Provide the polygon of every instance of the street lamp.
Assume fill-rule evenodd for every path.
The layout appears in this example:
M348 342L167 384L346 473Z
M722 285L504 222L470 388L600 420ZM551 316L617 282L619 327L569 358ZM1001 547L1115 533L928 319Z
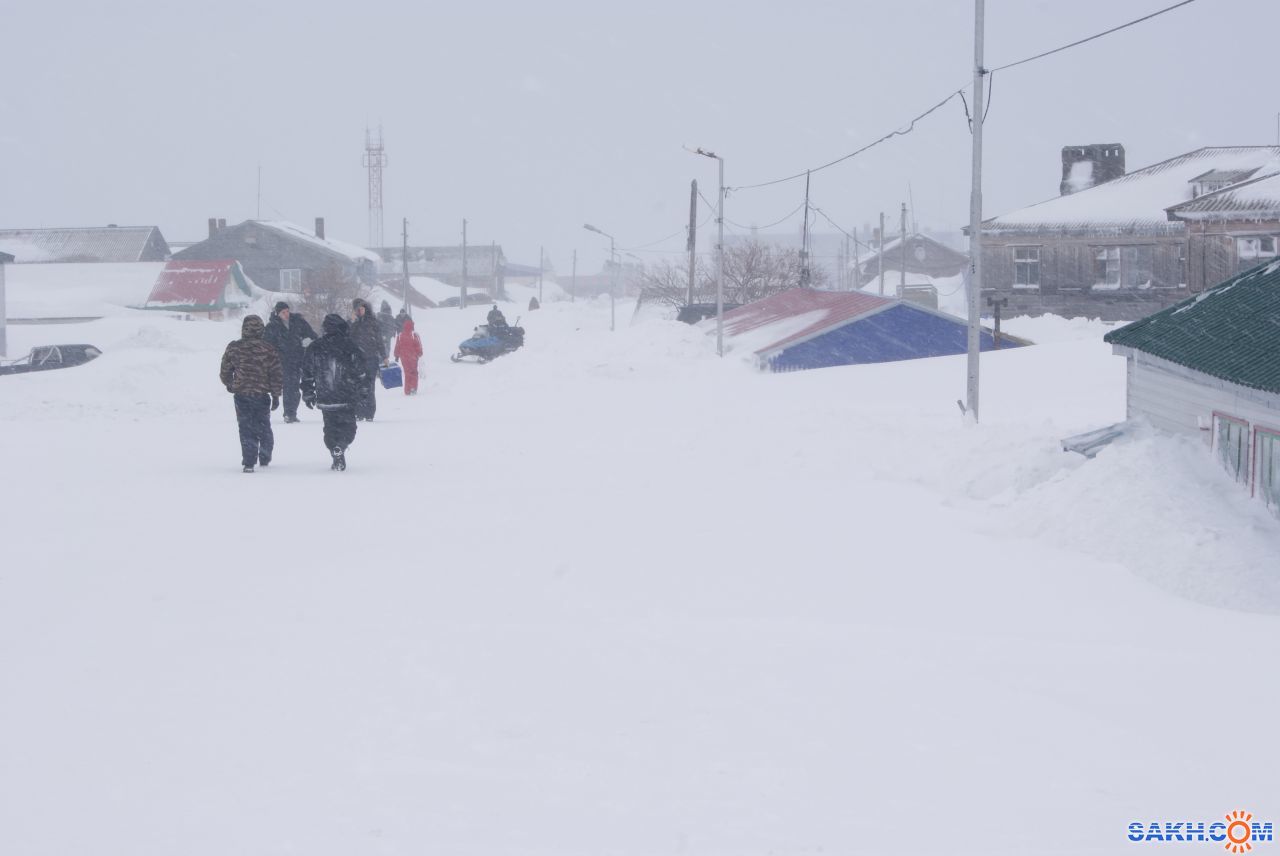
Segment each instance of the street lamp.
M610 257L613 268L613 275L610 287L611 311L611 324L610 328L611 332L615 330L615 295L618 265L615 244L615 240L613 236L594 226L589 224L584 224L584 229L601 235L610 239Z
M723 357L723 287L724 265L724 204L725 196L724 173L724 158L712 152L700 148L688 150L695 154L717 160L719 165L719 193L717 214L718 232L716 286L717 322L717 354Z

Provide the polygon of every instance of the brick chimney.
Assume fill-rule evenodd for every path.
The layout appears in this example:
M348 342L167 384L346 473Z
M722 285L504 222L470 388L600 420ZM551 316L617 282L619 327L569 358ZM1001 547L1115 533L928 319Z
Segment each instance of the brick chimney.
M208 237L212 239L218 230L218 223L217 218L208 218Z
M315 227L314 232L316 237L320 239L325 239L325 222L323 217L315 217Z
M1121 143L1093 144L1081 146L1067 146L1062 149L1062 176L1059 193L1064 196L1105 183L1125 174L1125 152Z
M219 218L217 222L217 226L218 230L222 230L226 228L226 222L225 218Z

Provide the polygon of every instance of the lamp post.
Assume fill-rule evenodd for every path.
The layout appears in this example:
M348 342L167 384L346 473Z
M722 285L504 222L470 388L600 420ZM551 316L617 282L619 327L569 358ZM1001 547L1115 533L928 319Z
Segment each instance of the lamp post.
M716 287L717 321L717 354L723 357L723 288L724 266L724 204L725 196L724 173L724 158L712 152L700 148L690 150L692 153L717 160L719 165L719 192L717 214L718 231Z
M618 265L615 244L615 240L613 236L590 224L584 224L584 229L601 235L610 239L610 259L613 266L613 273L610 288L611 310L611 323L610 328L611 332L615 330L615 295Z

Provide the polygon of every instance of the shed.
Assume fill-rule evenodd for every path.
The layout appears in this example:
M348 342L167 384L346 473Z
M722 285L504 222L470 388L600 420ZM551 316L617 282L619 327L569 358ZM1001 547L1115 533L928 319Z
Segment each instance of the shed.
M762 369L779 372L963 354L967 349L967 324L959 318L910 302L859 292L828 292L809 289L791 289L735 309L724 316L725 330L733 349L750 349ZM997 349L992 332L984 328L981 332L981 351ZM1031 343L1014 337L1002 336L1000 348L1016 347Z
M238 262L231 260L193 261L171 260L159 274L143 308L150 309L218 314L230 308L244 308L253 299L253 290Z
M1231 476L1273 507L1280 508L1280 261L1274 261L1228 279L1208 291L1106 334L1105 339L1127 362L1126 412L1129 418L1143 417L1161 430L1203 439Z

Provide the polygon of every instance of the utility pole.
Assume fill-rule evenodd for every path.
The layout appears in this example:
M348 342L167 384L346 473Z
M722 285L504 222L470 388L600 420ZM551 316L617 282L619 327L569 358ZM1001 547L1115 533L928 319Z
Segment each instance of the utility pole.
M695 178L691 183L690 209L689 222L687 229L687 249L689 256L688 291L686 305L693 305L695 297L696 251L697 203L697 182Z
M884 296L884 247L885 227L884 212L880 212L879 243L878 259L879 271L879 295Z
M907 252L907 208L906 203L902 203L901 214L901 231L900 238L901 260L900 284L897 297L901 299L905 296L906 282Z
M800 253L800 288L808 288L810 284L809 249L809 227L810 173L806 170L806 184L802 233L802 245Z
M969 319L967 342L967 397L964 411L977 423L979 415L980 298L982 285L982 190L981 177L982 169L983 81L986 71L983 65L985 0L975 0L974 97L974 111L972 121L972 179L970 221L970 240L971 272L968 297Z
M571 286L571 302L576 302L576 277L577 253L576 248L573 250L572 263Z
M460 309L465 309L467 305L467 278L468 274L467 257L467 220L464 218L462 222L462 262L461 266L462 276L459 305Z
M724 203L726 194L724 180L724 161L722 157L716 156L719 164L719 186L718 209L717 292L717 355L723 357L723 295L724 263Z
M491 241L491 292L496 297L505 297L505 289L499 269L496 241Z
M410 283L407 244L407 218L403 218L402 262L403 288L404 293L403 308L411 316L411 308L408 297Z
M853 239L853 255L854 263L851 275L850 290L861 290L861 285L860 280L861 276L859 246L859 241L856 236L859 229L855 226L855 235Z

